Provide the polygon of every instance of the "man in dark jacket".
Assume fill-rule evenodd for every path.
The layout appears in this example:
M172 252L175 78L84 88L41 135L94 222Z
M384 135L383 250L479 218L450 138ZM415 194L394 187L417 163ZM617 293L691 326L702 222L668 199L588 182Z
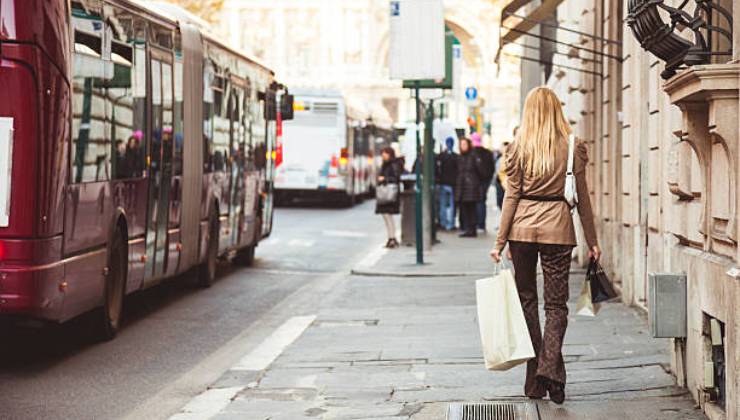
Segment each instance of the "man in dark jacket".
M480 179L481 198L477 205L477 228L486 231L487 202L487 197L495 172L495 163L492 151L482 146L481 141L481 136L477 133L472 133L471 138L474 147L473 151L477 161Z
M460 156L458 159L458 173L455 191L455 198L460 207L463 233L459 236L464 237L477 237L477 215L476 207L481 199L481 183L479 166L470 139L465 138L460 140Z
M446 150L437 156L438 188L439 192L438 196L439 200L439 221L443 229L452 231L455 227L455 201L454 188L457 181L458 171L457 165L458 155L454 153L454 138L448 137L446 140Z

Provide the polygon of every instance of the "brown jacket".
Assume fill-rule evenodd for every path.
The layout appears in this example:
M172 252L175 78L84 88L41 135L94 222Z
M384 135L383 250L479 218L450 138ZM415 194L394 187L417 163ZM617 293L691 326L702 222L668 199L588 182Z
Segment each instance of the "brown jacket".
M563 201L553 201L549 202L525 200L519 199L522 194L538 196L560 196L564 195L565 174L567 167L568 145L564 140L557 151L555 169L552 175L536 179L523 174L518 159L516 148L514 142L508 146L505 153L505 164L507 179L501 219L495 248L502 251L508 241L530 242L543 244L576 245L576 237L571 213L567 204ZM588 157L587 148L581 141L577 141L574 159L574 170L579 201L577 207L588 246L592 247L598 244L594 226L593 215L585 174Z

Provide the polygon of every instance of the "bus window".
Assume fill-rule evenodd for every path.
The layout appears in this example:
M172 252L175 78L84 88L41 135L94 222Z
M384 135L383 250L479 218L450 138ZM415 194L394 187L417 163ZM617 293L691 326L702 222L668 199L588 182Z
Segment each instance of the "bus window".
M207 57L204 61L204 78L203 126L203 158L204 172L208 173L213 171L212 156L212 150L211 145L214 133L213 128L214 100L214 92L212 86L215 81L215 69L213 63Z
M162 146L163 164L167 165L171 164L174 150L174 112L173 83L173 68L171 64L164 62L161 64L162 78Z
M252 110L253 131L252 131L255 154L255 165L258 170L264 170L267 166L267 153L268 151L266 141L267 128L264 114L265 106L265 94L261 92L258 96L258 100L253 103Z
M150 23L150 27L148 32L150 36L149 39L151 44L156 45L166 50L173 50L173 40L171 31L158 25L154 23Z
M175 145L174 172L175 176L182 175L183 171L184 130L184 110L183 81L183 58L181 48L181 41L179 33L176 35L175 46L176 50L175 54L174 75L174 131Z
M254 157L253 118L252 113L254 89L252 87L252 81L248 77L246 80L246 87L244 95L243 113L242 114L244 130L245 144L245 150L246 168L250 171L254 170Z
M231 92L230 109L230 133L231 141L230 152L233 162L238 164L241 167L243 167L243 161L242 161L244 141L244 133L241 116L242 116L242 104L243 88L234 85Z
M84 7L76 3L73 13L74 29L73 98L73 112L71 162L71 177L73 183L104 181L110 179L110 161L111 141L110 134L106 128L106 103L107 97L105 76L107 72L106 66L112 64L103 62L103 47L102 36L105 29L101 15L102 7L99 1L86 2Z
M152 114L152 138L151 136L152 145L149 152L154 155L158 155L161 153L162 133L163 126L162 121L162 79L161 62L157 60L151 60L150 69ZM155 159L150 159L152 167L156 164ZM159 170L158 167L153 169Z
M107 99L110 112L110 133L112 149L112 179L141 178L144 174L145 162L146 102L146 80L145 76L146 66L144 45L136 42L143 37L136 34L141 28L145 28L145 24L141 19L122 9L114 6L108 10L107 18L110 23L110 28L113 38L111 49L111 60L113 64L113 78L107 81Z
M230 126L229 109L231 92L230 82L221 75L216 75L214 86L213 85L214 97L213 136L210 150L212 154L213 171L228 171L230 152Z

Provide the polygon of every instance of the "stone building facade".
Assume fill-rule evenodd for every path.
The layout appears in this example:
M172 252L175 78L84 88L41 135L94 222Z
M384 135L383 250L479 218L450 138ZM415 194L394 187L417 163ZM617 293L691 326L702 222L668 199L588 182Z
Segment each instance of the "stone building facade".
M671 66L643 48L638 39L645 26L633 31L628 25L648 2L637 0L563 0L556 9L558 50L551 75L545 82L558 92L578 136L588 141L591 159L588 174L606 268L621 289L624 302L648 309L648 273L684 273L687 280L687 337L671 339L672 368L679 384L687 388L711 419L739 419L740 413L740 291L738 232L740 157L740 117L738 95L740 79L740 3L729 0L713 0L711 5L725 8L727 16L716 9L694 14L697 4L707 2L665 0L662 5L675 8L686 2L683 11L718 27L711 33L701 31L714 55L688 60L673 73ZM692 43L697 40L689 29L679 25L672 33ZM654 51L677 38L666 39L646 47ZM670 25L670 15L665 7L656 16Z

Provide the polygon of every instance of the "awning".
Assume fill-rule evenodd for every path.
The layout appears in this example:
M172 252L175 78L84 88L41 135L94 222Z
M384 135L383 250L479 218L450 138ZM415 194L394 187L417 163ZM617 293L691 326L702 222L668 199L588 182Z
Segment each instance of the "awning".
M513 44L526 48L533 48L528 45L516 42L522 36L536 37L540 42L540 47L547 50L545 56L539 59L542 64L548 66L565 67L554 64L551 60L553 55L566 55L572 58L578 58L583 62L600 63L595 57L604 57L621 61L622 57L618 55L610 54L598 49L584 47L583 44L565 42L556 35L557 30L575 34L582 38L592 39L608 44L612 44L621 46L621 42L597 36L592 34L561 26L553 19L557 7L566 0L543 0L540 5L525 15L520 9L530 3L532 0L511 0L502 10L499 47L496 56L496 62L498 62L505 46ZM538 26L542 27L540 33L531 33L532 29ZM566 51L558 50L558 46L564 46ZM506 53L504 55L511 56L515 55ZM587 73L594 72L583 69ZM533 61L531 56L526 59ZM577 68L568 68L575 71Z
M523 6L531 2L531 0L513 0L502 10L501 25L500 46L513 42L523 34L527 33L541 21L545 20L549 17L552 16L556 9L564 0L545 0L537 8L527 15L525 19L514 14Z

